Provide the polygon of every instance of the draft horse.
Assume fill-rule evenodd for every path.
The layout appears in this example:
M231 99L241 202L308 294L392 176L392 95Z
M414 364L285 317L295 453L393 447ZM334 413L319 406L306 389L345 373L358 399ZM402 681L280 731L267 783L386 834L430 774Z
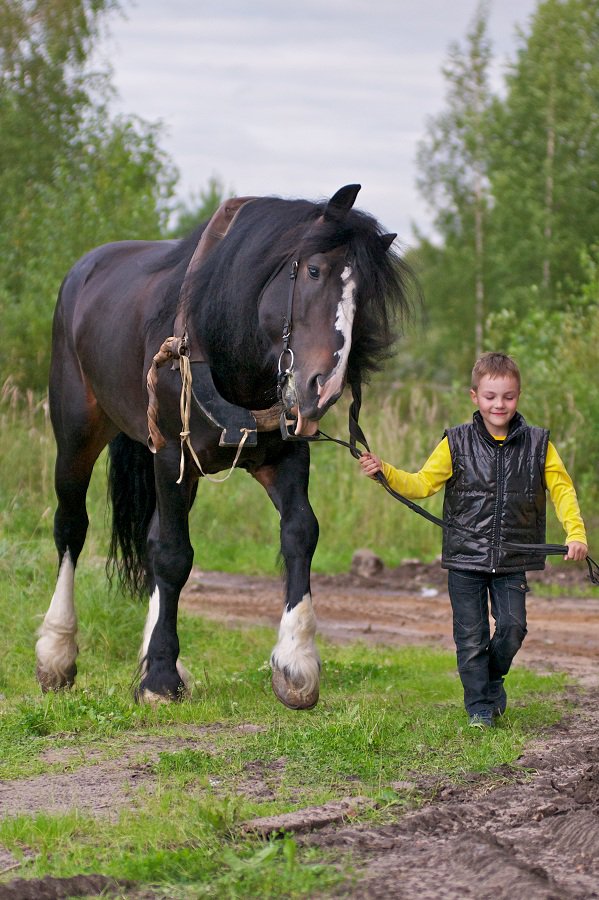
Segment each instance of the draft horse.
M189 676L178 659L177 611L179 596L192 568L193 553L187 522L200 479L239 465L263 486L280 515L280 548L286 574L285 605L271 661L273 690L288 708L311 708L318 700L320 661L314 639L316 628L310 589L310 567L318 536L318 523L308 500L309 444L325 411L339 398L347 382L357 389L388 352L395 338L396 314L406 310L405 267L391 248L395 235L384 234L374 217L353 208L360 185L348 185L326 202L245 197L225 202L215 216L183 241L125 241L97 247L75 263L61 286L54 319L50 387L51 418L57 444L55 538L59 561L57 585L36 642L38 682L45 691L73 685L76 673L75 569L87 532L86 494L94 465L104 447L109 445L109 489L114 510L110 559L126 589L149 595L149 608L141 645L137 699L154 701L180 698L189 687Z

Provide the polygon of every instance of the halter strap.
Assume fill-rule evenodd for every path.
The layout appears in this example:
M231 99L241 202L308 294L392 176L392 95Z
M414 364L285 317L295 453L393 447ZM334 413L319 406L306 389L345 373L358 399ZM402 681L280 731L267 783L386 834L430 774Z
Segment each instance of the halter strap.
M283 385L293 370L294 362L294 355L292 350L289 345L292 332L293 322L293 303L299 265L299 259L294 259L291 264L289 278L290 280L289 285L286 314L283 320L283 329L282 333L283 349L278 359L277 389L279 401L282 397ZM284 358L289 355L289 363L284 370ZM271 278L266 286L267 288L272 279Z

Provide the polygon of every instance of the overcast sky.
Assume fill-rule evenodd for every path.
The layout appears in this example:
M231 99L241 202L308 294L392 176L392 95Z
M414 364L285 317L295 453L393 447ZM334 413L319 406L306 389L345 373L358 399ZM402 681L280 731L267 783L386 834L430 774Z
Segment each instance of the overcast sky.
M116 109L164 124L163 145L181 172L178 194L184 198L206 186L210 176L217 176L234 193L322 199L347 182L363 184L356 204L372 213L406 245L412 241L412 222L430 232L430 213L416 191L416 150L429 118L444 109L445 85L441 70L451 42L464 43L478 0L215 0L139 0L127 8L126 18L112 17L109 36L101 45L101 55L112 67L118 96ZM537 0L492 0L489 32L494 50L493 87L500 90L507 61L515 58L517 26L526 30Z

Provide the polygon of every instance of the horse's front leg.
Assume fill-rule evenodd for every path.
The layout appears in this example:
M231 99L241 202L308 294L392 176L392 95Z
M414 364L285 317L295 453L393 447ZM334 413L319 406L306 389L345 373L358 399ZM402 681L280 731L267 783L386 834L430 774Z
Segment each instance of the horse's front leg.
M282 703L292 709L309 709L315 706L319 698L320 659L315 642L316 620L313 609L310 585L310 568L318 537L318 523L308 500L309 446L304 442L286 446L285 456L276 463L262 466L253 472L254 476L266 489L280 515L281 551L286 569L286 591L285 604L279 630L278 641L271 655L272 685L275 694Z
M188 578L193 562L193 549L189 538L188 517L197 486L197 478L188 474L191 467L187 465L183 484L176 484L179 473L179 447L169 445L155 456L155 472L157 504L148 535L148 578L150 594L149 606L140 653L140 683L136 695L140 702L162 702L181 699L190 687L190 677L178 659L179 653L179 641L177 631L177 612L180 593Z

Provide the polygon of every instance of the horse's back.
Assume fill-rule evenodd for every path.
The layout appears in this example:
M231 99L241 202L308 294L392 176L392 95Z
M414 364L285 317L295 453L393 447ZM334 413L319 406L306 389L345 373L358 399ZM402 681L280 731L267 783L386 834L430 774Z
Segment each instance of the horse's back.
M57 378L71 359L70 372L79 371L86 385L108 415L121 429L131 418L140 419L136 431L144 427L144 377L148 355L156 351L146 347L149 322L158 316L164 304L172 269L167 264L176 241L123 241L102 245L90 251L77 261L66 276L61 287L54 319L51 382Z
M65 309L76 305L85 299L91 301L95 298L110 294L111 301L117 303L123 294L131 295L131 286L144 282L151 278L153 273L167 272L166 263L177 241L121 241L101 245L89 251L74 264L66 276L60 291L58 305ZM115 291L115 285L119 285L119 289Z
M79 349L80 342L95 341L107 332L118 345L120 335L124 337L132 328L139 329L140 323L155 316L159 311L172 271L166 264L176 242L168 241L123 241L103 245L91 250L75 263L63 281L59 295L55 318L61 321L63 329L70 333L75 346Z

